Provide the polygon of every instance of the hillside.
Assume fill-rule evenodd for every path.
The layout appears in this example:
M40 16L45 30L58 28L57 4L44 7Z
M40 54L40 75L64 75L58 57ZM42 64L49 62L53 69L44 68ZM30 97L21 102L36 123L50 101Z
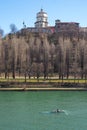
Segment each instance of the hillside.
M5 78L12 76L14 79L16 75L17 76L27 76L30 78L31 76L35 77L36 75L37 79L41 76L44 76L42 77L46 78L49 76L55 76L55 75L59 77L59 79L72 77L76 78L86 78L87 74L87 32L83 30L79 29L80 30L66 30L58 32L50 33L29 32L27 28L21 30L16 33L8 34L5 38L1 39L0 40L0 72L1 76L5 76Z

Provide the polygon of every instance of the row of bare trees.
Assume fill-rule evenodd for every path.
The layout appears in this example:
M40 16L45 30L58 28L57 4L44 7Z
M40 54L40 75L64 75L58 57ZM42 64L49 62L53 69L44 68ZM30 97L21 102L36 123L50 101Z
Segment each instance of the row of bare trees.
M32 78L30 76L37 77L38 80L40 76L42 76L46 79L48 77L52 76L56 76L60 79L72 77L72 76L75 78L86 78L87 74L87 41L86 37L84 38L83 36L78 38L79 37L72 37L72 41L71 38L71 36L65 37L62 35L59 36L58 33L56 36L56 33L54 38L51 34L51 36L46 35L48 34L30 33L26 31L27 32L23 32L14 34L10 34L4 38L1 38L0 41L0 73L1 77L3 75L6 77L4 78L9 78L9 76L12 76L14 80L16 76L24 76L26 81L26 77Z

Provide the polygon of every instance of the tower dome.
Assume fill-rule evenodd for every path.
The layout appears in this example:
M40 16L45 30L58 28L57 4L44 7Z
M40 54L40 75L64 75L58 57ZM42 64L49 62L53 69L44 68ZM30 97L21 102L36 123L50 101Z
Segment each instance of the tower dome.
M48 17L47 13L42 10L44 9L41 9L41 11L37 13L37 18L36 16L37 20L35 23L35 27L37 28L41 28L46 27L48 26L48 22L47 21Z

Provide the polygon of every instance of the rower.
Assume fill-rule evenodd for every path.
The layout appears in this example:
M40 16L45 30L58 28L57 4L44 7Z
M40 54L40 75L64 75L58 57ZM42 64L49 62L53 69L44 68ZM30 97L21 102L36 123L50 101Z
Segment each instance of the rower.
M58 110L57 108L56 112L60 112L59 108Z

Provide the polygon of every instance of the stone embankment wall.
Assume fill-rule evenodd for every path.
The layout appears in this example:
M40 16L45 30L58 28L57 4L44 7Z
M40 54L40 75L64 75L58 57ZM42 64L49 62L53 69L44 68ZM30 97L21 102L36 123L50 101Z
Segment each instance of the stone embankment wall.
M27 83L23 82L22 83L20 82L0 82L0 90L5 90L3 89L11 90L9 89L14 90L14 89L17 90L25 90L32 89L30 90L34 89L38 89L36 88L43 90L44 89L48 90L46 89L50 90L48 89L54 90L52 89L56 90L60 89L61 90L65 89L65 90L69 89L67 90L73 89L71 90L78 89L78 90L82 89L80 90L85 89L86 91L87 87L87 83L61 83L47 82L43 82L39 83L41 82L34 83L26 82Z

